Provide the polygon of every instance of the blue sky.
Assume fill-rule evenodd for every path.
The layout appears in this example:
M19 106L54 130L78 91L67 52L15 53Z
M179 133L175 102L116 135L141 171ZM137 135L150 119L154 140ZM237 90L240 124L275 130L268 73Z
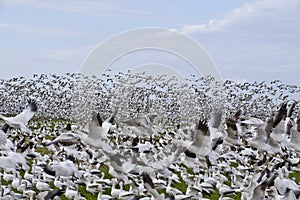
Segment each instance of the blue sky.
M0 5L0 67L1 71L0 78L8 78L16 76L23 76L30 77L35 73L56 73L60 74L78 71L82 62L96 45L108 38L121 32L132 29L147 27L158 27L174 29L191 37L204 47L217 65L223 78L239 80L259 81L279 79L292 84L299 84L300 64L300 0L228 0L224 1L214 0L166 1L126 0L118 1L114 0L104 1L91 0L87 1L41 0L1 0ZM151 62L151 58L156 57L155 62L167 63L168 57L160 56L161 61L157 60L159 52L151 52L147 51L131 55L131 61L138 57L139 62L135 65ZM182 65L183 69L190 67Z

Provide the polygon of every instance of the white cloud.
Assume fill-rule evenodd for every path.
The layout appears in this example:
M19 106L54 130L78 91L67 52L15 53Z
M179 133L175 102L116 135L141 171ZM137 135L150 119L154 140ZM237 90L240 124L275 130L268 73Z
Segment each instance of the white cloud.
M279 10L288 12L292 8L294 9L298 7L298 12L300 8L300 0L257 0L252 2L244 4L244 5L229 12L224 14L217 18L212 19L208 22L204 24L198 24L186 25L180 28L179 27L179 31L186 34L194 34L198 32L207 31L217 31L223 28L235 23L239 23L250 18L257 17L265 17L269 15L275 10Z
M299 84L300 82L296 74L300 74L300 62L299 58L300 46L300 0L256 0L242 6L204 24L187 25L180 28L180 32L190 35L202 44L207 50L218 66L224 78L240 77L240 79L255 80L270 80L279 78L286 82Z

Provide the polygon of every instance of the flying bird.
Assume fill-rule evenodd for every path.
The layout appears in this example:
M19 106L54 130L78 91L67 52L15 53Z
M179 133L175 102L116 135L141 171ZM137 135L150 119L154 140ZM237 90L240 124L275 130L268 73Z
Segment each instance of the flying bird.
M28 103L27 107L19 114L13 117L6 117L2 115L0 115L0 119L4 120L6 124L7 124L12 128L20 129L23 132L27 133L31 133L32 131L26 126L29 120L34 116L37 111L38 107L36 102L32 100L29 100Z

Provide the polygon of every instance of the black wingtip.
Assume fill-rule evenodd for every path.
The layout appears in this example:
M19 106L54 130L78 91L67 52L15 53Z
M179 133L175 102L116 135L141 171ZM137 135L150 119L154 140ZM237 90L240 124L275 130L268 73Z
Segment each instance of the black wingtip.
M298 117L296 123L297 124L296 128L299 133L300 131L300 117Z
M242 112L243 111L239 109L234 115L235 118L237 119L241 116Z
M197 128L199 130L203 131L205 134L208 130L208 127L206 123L202 120L199 120L199 122Z
M219 128L221 124L222 118L222 111L220 110L216 111L215 111L211 113L211 118L210 123L211 123L210 125L214 128Z
M196 158L197 157L196 154L188 150L187 150L184 152L186 156L192 158Z
M289 108L287 112L287 117L291 117L297 103L298 102L294 101Z
M8 133L7 132L10 127L9 125L5 123L1 128L1 129L4 133Z
M226 122L226 124L228 128L232 128L233 130L237 131L236 121L232 119L228 119Z
M103 121L102 120L100 116L100 114L95 111L92 111L92 121L97 123L98 121L99 126L102 126Z
M117 115L119 107L118 109L118 106L112 114L108 121L109 123L113 124L115 119L116 114Z
M73 130L71 129L71 125L72 124L68 123L65 129L68 131L69 131Z
M28 105L30 109L30 111L35 112L37 112L38 108L36 101L34 100L29 99L28 101Z
M287 116L287 104L288 102L286 101L282 103L279 109L276 114L275 114L273 123L272 127L275 128L280 122L283 118Z
M143 172L142 175L144 184L147 184L145 183L149 184L150 187L154 189L155 187L153 182L151 178L147 173Z
M99 113L97 113L97 120L100 126L102 126L103 121L102 120Z

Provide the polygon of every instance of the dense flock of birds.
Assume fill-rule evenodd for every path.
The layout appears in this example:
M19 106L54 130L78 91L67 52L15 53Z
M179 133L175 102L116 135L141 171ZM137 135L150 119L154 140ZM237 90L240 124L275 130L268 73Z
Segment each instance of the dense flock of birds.
M0 139L0 199L161 199L300 199L299 172L300 130L299 103L293 99L300 91L298 86L286 85L277 80L270 83L236 83L232 81L215 81L212 77L192 78L183 84L177 83L175 79L167 79L163 76L151 77L141 74L118 74L113 76L104 74L102 78L88 77L78 74L67 74L63 76L53 75L34 75L33 79L15 78L8 80L0 80L0 118L1 122Z

